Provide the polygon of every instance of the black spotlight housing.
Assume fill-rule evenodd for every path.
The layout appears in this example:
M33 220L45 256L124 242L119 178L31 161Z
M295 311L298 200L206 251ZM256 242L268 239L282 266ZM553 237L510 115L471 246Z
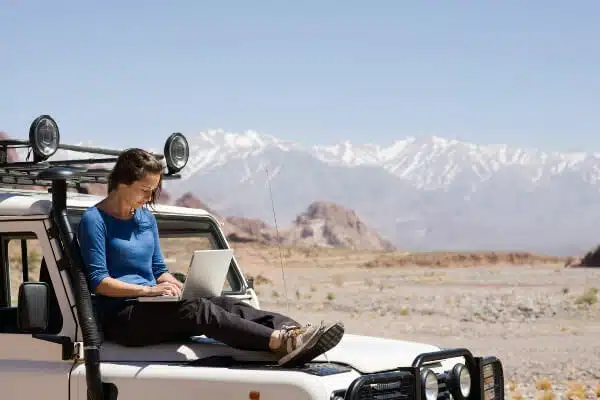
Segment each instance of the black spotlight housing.
M55 154L59 147L60 143L60 134L58 126L55 120L50 115L40 115L31 124L29 132L29 144L34 154L34 161L38 162L47 160L50 157Z
M187 164L189 157L189 147L187 139L182 133L177 132L170 135L165 142L164 151L164 155L169 174L174 174L182 170Z

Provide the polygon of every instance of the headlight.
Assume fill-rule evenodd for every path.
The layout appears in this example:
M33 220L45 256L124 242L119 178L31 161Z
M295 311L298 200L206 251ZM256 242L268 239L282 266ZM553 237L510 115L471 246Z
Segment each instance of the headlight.
M458 399L463 399L467 398L470 394L471 388L471 382L472 382L470 373L464 364L457 364L453 367L448 384L449 382L450 389L454 397Z
M57 124L51 116L47 115L41 115L32 122L29 132L29 143L34 153L34 161L44 161L55 153L59 147L60 137L59 130Z
M431 370L427 369L423 369L421 372L421 376L422 390L425 395L425 400L436 400L437 398L439 389L437 377Z
M164 154L169 173L176 173L183 169L187 163L189 156L189 148L187 140L183 134L179 133L173 133L167 140L164 147Z

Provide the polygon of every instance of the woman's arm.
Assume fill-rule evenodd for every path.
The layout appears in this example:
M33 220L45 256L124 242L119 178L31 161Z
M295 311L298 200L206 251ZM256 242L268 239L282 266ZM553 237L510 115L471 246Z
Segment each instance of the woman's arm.
M110 277L107 277L102 280L96 288L95 293L110 297L147 297L165 295L179 296L182 292L176 288L171 282L161 282L155 287L127 283Z
M110 297L132 297L155 296L159 294L155 289L153 294L153 287L127 283L111 277L107 277L102 279L96 287L95 293L98 294Z

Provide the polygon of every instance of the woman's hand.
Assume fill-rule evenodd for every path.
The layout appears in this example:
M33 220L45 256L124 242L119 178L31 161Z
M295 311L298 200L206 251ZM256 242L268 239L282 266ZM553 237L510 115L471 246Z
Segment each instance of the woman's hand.
M172 296L179 296L182 294L182 290L176 284L166 281L164 281L155 286L149 288L149 296L159 296L163 295Z
M168 282L173 284L180 288L182 291L183 287L183 283L181 282L171 274L168 272L166 272L162 274L157 278L157 283L160 284L164 282Z

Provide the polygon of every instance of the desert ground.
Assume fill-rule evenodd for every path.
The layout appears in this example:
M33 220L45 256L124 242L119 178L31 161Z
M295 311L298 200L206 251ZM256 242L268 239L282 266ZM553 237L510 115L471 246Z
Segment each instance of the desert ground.
M600 286L600 268L564 268L564 258L536 257L521 253L505 254L489 253L471 254L429 253L421 255L359 251L345 249L281 248L274 246L233 243L237 259L246 275L255 279L255 287L261 301L261 307L287 313L301 322L325 320L342 320L350 333L430 343L442 346L467 347L477 355L496 355L504 364L507 399L567 399L600 398L600 309L597 290ZM194 248L206 247L207 243L198 241L174 242L164 239L162 243L166 256L183 255L171 267L173 272L183 271L188 259L184 254ZM32 275L38 275L39 249L31 242L30 255ZM17 271L20 264L20 253L11 246L10 261ZM13 289L18 287L19 273L13 273Z
M600 288L600 268L564 268L564 260L548 258L491 257L495 263L490 263L490 256L455 257L455 264L446 262L451 257L447 253L429 254L418 257L382 256L374 253L332 249L282 249L283 270L278 248L248 246L237 246L236 255L246 274L254 277L262 307L288 313L300 321L343 320L349 333L423 342L444 346L467 347L475 353L500 357L504 365L507 397L512 399L525 398L535 399L600 398L600 310L596 288ZM388 262L372 262L383 258Z

